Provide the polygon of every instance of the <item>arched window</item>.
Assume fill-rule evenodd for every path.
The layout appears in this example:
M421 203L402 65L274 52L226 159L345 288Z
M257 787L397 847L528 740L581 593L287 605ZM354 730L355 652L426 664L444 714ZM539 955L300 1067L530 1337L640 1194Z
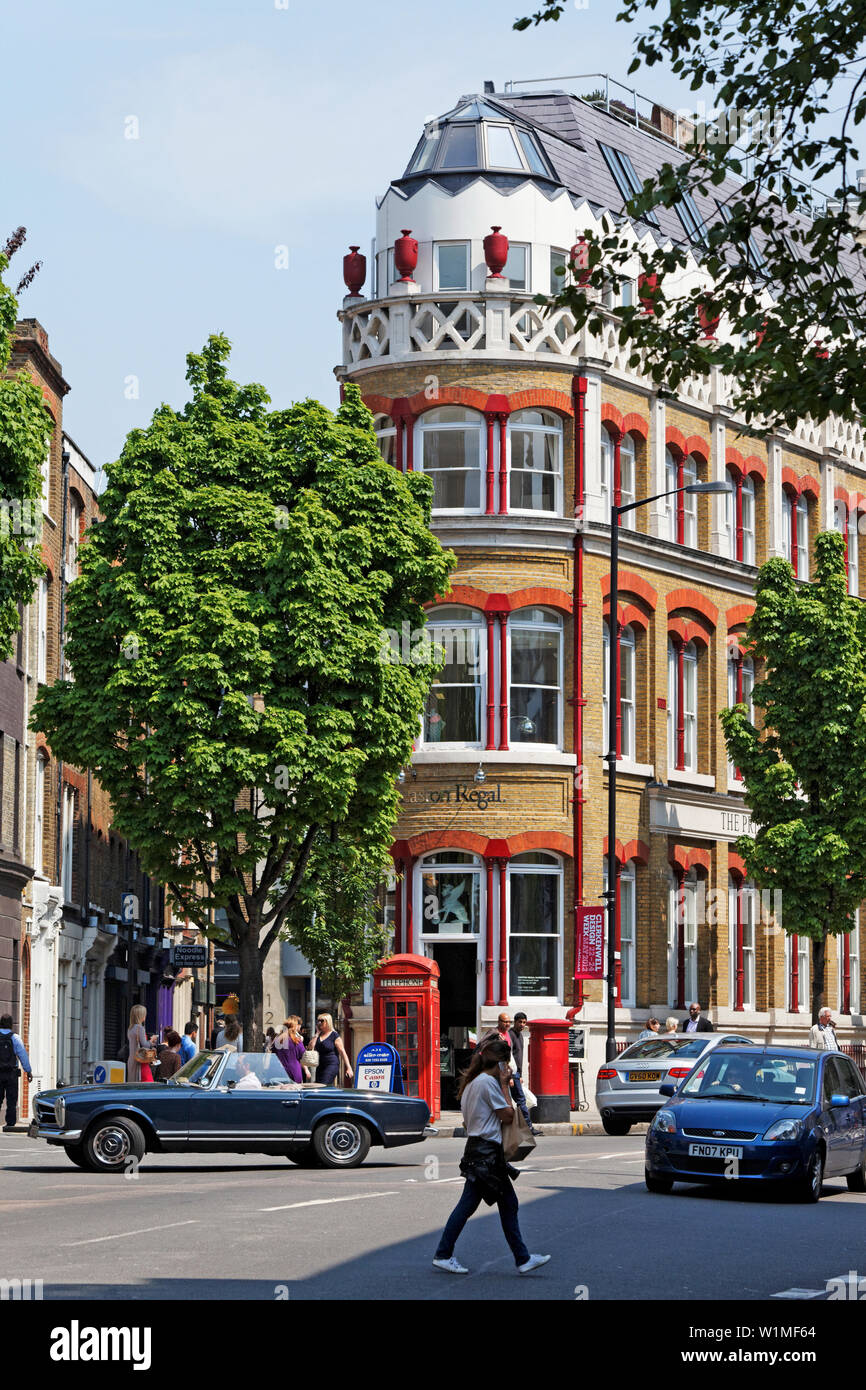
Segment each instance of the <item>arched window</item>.
M786 1007L789 1012L808 1013L810 1010L810 967L809 949L810 937L786 933L785 940Z
M427 626L431 642L440 646L445 663L430 688L426 702L423 725L423 740L425 744L432 744L480 746L484 685L486 676L481 614L474 610L455 606L444 606L432 611Z
M665 491L672 494L665 499L666 517L666 538L694 548L698 547L698 494L683 492L683 488L699 481L698 461L693 454L680 458L668 449L665 456Z
M456 406L445 406L422 415L417 425L419 445L416 454L418 468L432 477L434 484L433 510L440 512L480 512L482 504L481 474L484 451L484 422L481 414Z
M750 721L754 722L753 692L755 681L754 661L751 657L743 654L737 643L733 641L728 650L727 677L727 695L729 708L741 703L746 705ZM728 764L729 776L741 781L742 775L729 760Z
M665 476L664 489L668 496L664 499L665 515L665 538L673 542L677 541L677 505L678 499L676 495L671 495L678 486L679 471L678 460L669 448L665 454Z
M619 700L617 712L617 756L633 762L636 758L636 702L636 643L634 630L629 625L621 631L619 642ZM603 624L603 702L602 746L607 751L609 727L609 688L610 632L609 622L605 620Z
M850 931L837 935L838 957L839 1009L841 1013L850 1014L860 1013L860 913L858 907L853 914L853 925Z
M741 482L741 553L738 557L744 563L754 565L756 561L756 538L755 534L756 518L756 499L755 482L751 476L746 476Z
M836 499L834 503L834 528L842 534L845 540L845 548L848 583L848 592L853 596L859 596L859 541L858 516L855 510L849 510L844 501Z
M633 1007L636 1003L636 867L634 861L629 861L624 865L617 864L617 890L615 902L615 931L616 935L615 950L620 955L616 965L619 975L618 989L616 1000L617 1007ZM607 892L607 860L605 859L603 869L603 891ZM607 998L605 985L604 997Z
M699 913L699 889L704 885L694 868L687 872L673 871L669 874L668 903L668 1004L680 1008L698 997L697 982L697 925Z
M683 643L679 638L668 641L668 691L667 712L669 768L673 770L697 771L698 667L698 653L694 642Z
M809 513L808 502L805 494L801 494L796 503L796 557L795 572L798 578L805 581L810 580L809 529Z
M458 851L444 850L423 857L420 867L422 936L479 936L482 920L481 907L482 873L481 861L477 855Z
M729 957L730 961L729 994L730 1007L737 1011L752 1010L756 1009L755 996L755 952L756 938L757 892L751 880L743 884L735 874L728 874L728 889Z
M793 552L792 543L795 497L785 488L782 495L782 510L781 547L782 557L793 564Z
M743 476L738 469L727 469L726 479L731 490L724 495L724 523L725 533L724 554L728 558L751 564L756 563L756 489L754 479L749 475Z
M562 867L555 855L542 851L531 851L513 856L508 866L509 899L509 996L515 998L561 997L562 889Z
M508 625L510 652L509 733L514 741L560 747L562 735L561 701L562 679L562 619L554 612L540 607L518 610L510 619Z
M635 442L632 434L624 434L620 443L620 491L619 505L627 505L634 502L636 497L636 467ZM622 519L622 527L634 528L636 512L625 513Z
M379 449L384 461L395 467L400 467L402 462L397 459L397 428L391 417L384 414L379 414L374 417L374 428Z
M603 520L608 521L610 508L613 502L614 454L615 447L614 442L606 428L602 427L601 432L600 465L600 488L603 511Z
M537 410L522 410L511 415L508 424L509 458L510 464L509 511L562 514L562 423L559 417L549 411Z

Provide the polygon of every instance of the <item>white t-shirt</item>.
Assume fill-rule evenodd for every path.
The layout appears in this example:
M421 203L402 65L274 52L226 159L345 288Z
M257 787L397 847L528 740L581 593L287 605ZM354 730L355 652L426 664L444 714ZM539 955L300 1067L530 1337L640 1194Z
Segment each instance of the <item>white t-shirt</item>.
M495 1113L497 1109L505 1109L509 1103L505 1098L500 1084L494 1076L488 1073L482 1073L471 1081L464 1091L461 1100L461 1106L467 1136L501 1142L502 1137L501 1122Z

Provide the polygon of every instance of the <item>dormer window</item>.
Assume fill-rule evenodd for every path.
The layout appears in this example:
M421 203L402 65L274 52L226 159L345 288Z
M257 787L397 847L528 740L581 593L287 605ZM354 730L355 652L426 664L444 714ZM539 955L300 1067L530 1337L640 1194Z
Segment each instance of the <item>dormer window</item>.
M440 167L444 169L474 167L478 167L477 134L477 127L473 125L454 124L446 127L443 152L440 159Z
M479 169L501 170L555 179L534 132L515 125L507 116L484 103L473 102L458 109L439 122L432 122L425 131L406 172L406 176L438 170Z
M522 170L523 165L519 151L517 147L512 129L508 125L492 125L486 126L488 162L491 167Z

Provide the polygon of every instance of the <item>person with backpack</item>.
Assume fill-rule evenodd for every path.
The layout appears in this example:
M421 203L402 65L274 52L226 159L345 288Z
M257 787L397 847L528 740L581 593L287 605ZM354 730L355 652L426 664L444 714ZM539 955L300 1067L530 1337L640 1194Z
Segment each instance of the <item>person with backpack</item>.
M5 1099L6 1111L6 1122L3 1126L3 1132L9 1132L15 1129L17 1121L19 1074L19 1061L27 1077L28 1082L32 1082L32 1070L27 1052L20 1037L13 1032L13 1020L11 1015L0 1015L0 1109Z

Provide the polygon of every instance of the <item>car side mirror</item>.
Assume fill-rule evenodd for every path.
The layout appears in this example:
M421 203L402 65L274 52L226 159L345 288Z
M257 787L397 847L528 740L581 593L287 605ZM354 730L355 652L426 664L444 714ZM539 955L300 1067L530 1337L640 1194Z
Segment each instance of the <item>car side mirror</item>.
M851 1104L851 1098L843 1094L838 1093L831 1095L830 1102L831 1106L847 1106Z
M673 1096L676 1088L671 1083L664 1083L659 1087L659 1091L662 1096L669 1097Z

